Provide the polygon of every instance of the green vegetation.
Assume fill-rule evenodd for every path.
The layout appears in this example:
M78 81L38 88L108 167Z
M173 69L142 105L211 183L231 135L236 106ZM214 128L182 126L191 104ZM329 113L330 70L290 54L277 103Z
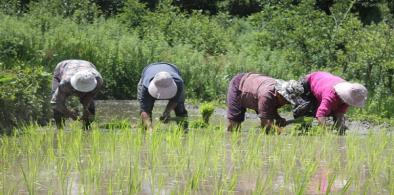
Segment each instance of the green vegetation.
M352 81L357 81L366 85L369 90L369 99L366 109L354 111L354 115L373 114L385 119L393 117L394 103L393 93L394 57L394 44L393 37L394 15L393 2L388 0L352 0L336 1L310 0L288 0L282 1L260 0L179 1L135 0L100 1L96 0L39 0L31 1L11 0L0 4L0 62L2 70L12 69L18 66L25 68L41 67L48 72L52 72L56 64L64 59L77 58L88 60L97 65L105 80L105 86L99 95L99 99L136 99L136 85L143 67L151 62L166 61L178 65L186 84L187 96L205 101L224 100L229 80L237 73L244 71L261 72L281 79L296 79L314 70L326 70Z
M349 194L394 194L394 185L392 177L393 152L394 142L392 133L384 130L364 136L352 135L341 137L328 133L318 136L276 136L266 135L259 130L251 129L247 132L225 133L223 127L210 126L204 129L192 130L186 135L176 125L170 126L157 125L157 129L151 134L145 133L140 129L132 129L122 121L117 123L113 120L106 131L94 126L90 132L82 131L78 122L69 123L64 131L54 131L52 126L40 127L34 125L25 127L11 136L0 137L0 191L4 194L26 193L35 194L124 194L144 193L189 194L193 193L216 194L240 193L269 194L316 194L320 193Z
M191 121L191 127L194 128L205 128L209 126L209 122L210 118L213 113L215 109L215 104L212 102L203 102L205 103L201 103L199 107L199 111L201 115L201 118L199 118L196 120Z
M202 116L203 121L207 124L209 124L209 120L215 109L215 105L211 102L205 102L207 103L202 103L200 106L199 110Z
M0 134L5 133L4 131L8 130L18 124L28 123L31 121L36 121L40 124L46 124L50 115L50 106L49 102L50 98L50 75L44 72L41 68L37 68L34 70L30 68L18 69L8 70L0 72Z
M392 129L384 129L364 135L349 134L341 137L334 132L311 124L310 118L301 119L300 123L287 127L281 135L267 135L259 128L250 127L247 132L226 133L220 120L209 119L216 105L209 103L201 104L202 119L191 120L190 131L186 134L175 124L165 125L155 121L155 131L146 133L129 122L129 118L122 121L111 120L107 123L98 120L90 131L82 131L80 122L67 123L65 130L57 132L52 125L38 126L48 122L51 110L49 104L51 74L57 63L66 59L83 59L93 62L104 77L105 85L98 99L135 99L138 81L144 65L159 61L174 63L180 68L185 83L188 100L224 102L229 80L237 73L249 71L263 73L280 79L297 79L314 70L327 70L348 80L364 83L369 90L369 98L365 109L350 108L349 114L352 118L393 124L394 108L394 40L394 2L389 0L220 0L216 1L188 0L183 1L133 0L7 0L0 4L0 132L19 126L8 132L11 136L0 136L0 194L194 194L237 194L394 194L393 169L394 143Z
M314 126L312 125L313 119L312 117L302 117L297 119L296 118L296 123L292 128L290 132L290 134L295 135L323 135L326 133L326 129L325 128L321 128L317 126Z

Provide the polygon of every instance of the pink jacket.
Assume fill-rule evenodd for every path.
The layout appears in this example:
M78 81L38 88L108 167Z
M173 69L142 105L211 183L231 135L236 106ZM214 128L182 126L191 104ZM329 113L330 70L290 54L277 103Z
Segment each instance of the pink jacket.
M340 113L346 113L348 105L342 101L333 88L337 83L344 82L345 80L337 76L331 74L327 72L314 72L306 76L306 78L310 86L312 94L314 95L317 100L319 104L316 114L316 117L325 117Z

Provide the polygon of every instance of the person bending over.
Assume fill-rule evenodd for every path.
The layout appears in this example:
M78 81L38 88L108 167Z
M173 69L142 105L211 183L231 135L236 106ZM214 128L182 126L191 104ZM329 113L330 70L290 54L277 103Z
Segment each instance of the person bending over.
M103 84L103 80L99 72L97 71L95 66L90 62L82 60L64 60L57 64L56 69L55 67L52 83L52 97L50 102L52 106L55 122L58 128L63 128L65 118L71 118L76 121L79 117L78 111L69 110L66 106L66 100L71 96L75 96L79 97L80 102L83 106L83 114L81 118L83 121L85 129L89 129L95 114L95 109L94 98L102 86Z
M183 123L184 130L187 130L188 124L186 120L188 113L186 109L184 104L185 100L184 83L181 77L180 71L178 69L175 65L167 63L154 63L145 67L142 73L141 78L138 84L138 89L137 98L139 102L140 106L140 114L144 128L144 129L153 130L152 119L152 111L154 106L155 100L169 100L167 105L160 119L161 121L166 122L169 120L171 111L174 110L176 116L180 118L177 122Z
M241 124L245 118L245 113L247 108L254 110L260 119L262 127L266 129L266 134L275 125L281 127L286 125L287 121L278 114L278 109L282 106L289 103L294 104L297 98L303 91L303 87L293 80L287 81L279 80L259 74L251 73L241 73L232 78L229 85L227 97L227 105L228 109L227 111L228 125L227 130L230 131L239 129ZM279 133L283 130L279 127Z
M331 74L327 72L313 72L302 79L305 93L302 96L303 103L297 105L294 114L295 117L306 116L311 116L316 117L320 125L326 125L327 118L331 116L333 117L336 127L341 135L344 134L347 128L345 124L344 114L346 113L349 106L363 107L368 95L367 89L362 84L348 82L340 77Z

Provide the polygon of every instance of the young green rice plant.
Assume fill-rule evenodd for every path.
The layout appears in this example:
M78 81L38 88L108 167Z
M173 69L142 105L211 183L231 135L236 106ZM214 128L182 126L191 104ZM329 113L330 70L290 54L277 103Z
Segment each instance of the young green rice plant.
M100 124L99 127L103 129L116 130L130 129L131 127L131 125L129 121L125 119L123 120L113 120L107 123Z
M202 118L205 124L209 124L209 120L215 109L215 105L211 102L206 102L201 104L199 110L202 116Z
M33 167L31 163L31 161L28 167L32 169L26 169L22 166L24 165L20 165L20 170L23 176L24 181L27 188L28 193L31 194L35 194L35 182L37 171L36 167Z
M190 124L190 127L195 129L202 128L206 128L208 125L201 119L195 119L197 120L192 120Z
M264 144L270 145L264 142L268 141L266 136L263 134L257 131L251 131L247 136L247 141L246 139L247 144L246 149L246 155L243 159L243 167L247 170L249 170L256 167L261 167L263 162L261 158L262 158L262 150L267 148L265 148Z
M346 194L348 191L350 186L351 186L353 179L352 181L352 177L349 177L346 182L346 183L343 187L340 193L342 194Z
M389 194L393 192L392 172L393 136L386 131L372 132L368 136L350 133L346 136L338 136L332 133L310 136L271 136L254 129L232 133L225 132L223 127L209 126L198 131L191 131L187 134L182 133L176 125L157 125L157 130L149 134L127 127L120 129L99 129L96 125L88 132L83 131L79 122L67 123L65 130L54 132L52 128L32 127L20 135L0 137L1 165L1 193L6 194L22 189L32 193L66 193L115 193L176 193L203 193L226 194L236 193L275 194L279 193L284 194L309 193L312 188L316 193L373 194ZM242 181L244 177L251 179L252 185L247 189L243 189ZM325 166L325 180L321 177L315 177L319 168ZM49 174L57 176L52 182L45 178ZM14 171L11 164L22 165ZM326 184L325 191L319 184ZM319 185L312 185L314 179ZM47 190L42 191L41 185Z
M150 189L152 193L155 193L162 185L162 181L160 178L160 168L159 170L161 163L160 158L161 154L160 150L163 146L164 135L169 132L161 130L161 128L160 124L159 124L155 126L155 130L151 133L144 138L146 138L147 150L147 159L146 164L148 169L146 173L150 185ZM172 127L175 128L177 127ZM175 129L170 129L173 130Z
M107 194L113 195L112 194L114 193L113 184L113 179L114 178L110 177L108 183L107 190Z
M130 159L129 172L127 182L128 180L128 193L136 193L140 191L141 189L142 179L143 175L140 172L140 170L139 159Z
M210 158L212 155L216 155L213 150L215 146L210 144L215 143L207 137L200 137L205 132L197 131L193 133L193 137L190 137L189 142L189 148L187 152L188 164L185 170L188 174L185 175L186 178L189 178L186 184L186 189L189 189L190 192L198 192L199 188L204 185L203 184L210 172L209 167L211 167ZM200 144L204 147L199 147ZM209 129L205 131L210 131Z
M189 170L190 174L189 172L188 180L186 182L185 189L184 193L189 194L194 190L196 191L200 185L201 180L203 176L203 169L202 167L198 167L194 170Z
M227 179L226 183L226 187L225 187L227 192L230 193L234 193L236 189L238 182L238 175L237 170L231 170L231 172L229 172L226 181ZM233 169L235 169L234 167Z
M312 130L311 128L314 126L312 126L313 118L311 117L303 117L299 118L292 120L293 125L288 133L288 134L293 135L315 135L316 133L316 129Z
M326 194L330 194L333 187L334 187L334 183L337 177L338 176L334 173L335 174L329 175L327 184L327 188L325 192Z
M40 166L44 160L41 156L41 146L42 138L41 134L37 130L39 125L34 124L23 127L23 131L25 132L25 136L22 137L22 141L26 144L21 148L25 149L22 151L25 152L24 158L23 158L18 162L20 171L24 181L27 189L30 194L36 194L37 182L39 176L39 172Z
M68 190L69 185L68 181L70 174L71 170L71 166L69 162L63 157L59 157L56 161L56 166L55 164L56 171L60 185L61 191L64 194L68 194L69 192L69 188Z

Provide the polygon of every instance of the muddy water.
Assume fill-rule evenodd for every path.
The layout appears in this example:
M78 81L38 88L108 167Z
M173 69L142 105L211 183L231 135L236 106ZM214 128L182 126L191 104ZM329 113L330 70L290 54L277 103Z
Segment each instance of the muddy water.
M97 101L97 120L101 122L109 122L114 119L125 119L131 121L132 126L139 123L139 106L137 101ZM329 184L329 176L333 171L327 166L327 162L321 162L314 173L311 177L311 181L307 185L305 193L308 194L324 194L326 191ZM238 183L235 192L238 194L248 194L252 192L256 189L256 180L259 178L253 173L247 173L238 176ZM388 126L381 125L372 125L366 122L354 121L348 121L347 124L349 128L348 133L365 134L371 131L378 131ZM285 180L285 176L278 174L273 180L273 189L271 190L278 192L282 190L289 192L293 191L294 185ZM259 120L256 114L249 111L246 114L246 120L242 125L242 129L245 133L252 128L257 130L259 127ZM224 128L226 125L226 112L225 108L216 108L211 120L211 124L219 125ZM235 166L230 157L231 155L231 146L229 137L225 137L227 158L226 161L227 163L226 172L232 172ZM347 182L346 178L337 177L330 186L331 192L338 193L345 186ZM343 137L338 137L338 153L340 157L340 161L344 164L346 163L346 144ZM163 111L168 101L157 101L154 108L153 113L154 123L158 123L158 118ZM192 105L187 105L187 109L189 113L189 120L194 120L200 117L198 106ZM142 183L142 194L146 194L159 193L157 192L152 192L149 182L146 181ZM169 183L163 191L159 192L161 194L167 194L171 192L171 188L178 182L174 179L174 184ZM202 194L214 192L210 185L207 183L205 189L202 184L200 192ZM290 113L285 113L281 115L288 120L292 118Z
M130 121L133 126L137 125L140 121L139 116L139 106L138 101L132 100L106 100L104 101L96 101L97 109L97 121L104 122L108 122L119 119L123 120L125 119ZM349 129L347 132L349 133L362 134L367 134L370 132L377 132L383 129L394 129L394 127L384 124L375 125L365 121L355 121L348 119L346 123ZM260 124L257 115L253 112L249 110L246 114L245 122L242 123L242 130L245 131L249 130L251 128L258 129ZM226 108L216 108L210 120L211 124L221 125L221 126L225 127L227 123L226 116ZM156 101L154 108L153 113L154 122L158 122L158 119L165 108L167 101ZM197 105L186 105L189 115L189 120L193 120L197 119L201 117ZM281 116L287 119L292 119L291 113L281 113ZM315 120L313 125L317 125ZM170 115L174 116L173 111Z
M139 123L139 113L138 102L134 101L97 101L97 115L96 119L98 123L109 123L116 119L126 119L134 126ZM238 171L237 182L234 194L250 194L258 187L259 171L264 177L269 171L270 167L265 165L272 157L266 156L273 153L268 148L266 151L271 153L262 154L261 151L255 157L260 158L263 163L261 169L253 169L252 172L244 171ZM305 194L323 194L329 184L329 176L334 170L330 169L326 162L318 162L316 170L311 177L312 179L307 185ZM141 184L141 189L139 194L169 194L174 193L174 189L181 184L181 179L170 175L166 170L172 166L163 164L169 167L162 167L165 181L165 186L159 189L154 188L148 179L144 179ZM223 172L230 176L239 169L240 161L233 161L231 156L239 153L248 152L246 146L239 147L237 151L232 150L233 141L229 132L225 136L220 146L224 146L225 156ZM278 171L280 173L274 174L271 179L271 192L277 194L279 193L290 194L294 191L294 182L290 181L286 173ZM45 167L39 173L40 186L37 188L38 194L49 194L48 189L49 186L56 186L53 178L56 174L51 166ZM130 160L127 152L122 150L131 149L126 146L115 148L121 155L116 158L119 164L113 163L114 167L105 167L110 165L104 164L104 168L100 169L102 172L118 170L127 170ZM72 171L66 179L70 194L83 194L84 192L81 187L84 179L77 171ZM246 116L246 120L243 125L242 139L246 138L251 128L257 129L259 125L258 117L253 113L248 112ZM12 174L3 175L13 185L17 185L19 190L17 190L17 194L28 194L27 190L23 190L23 180L20 174L14 174L21 172L16 166ZM334 145L337 149L333 155L338 155L342 165L346 164L347 158L346 143L344 137L338 137L338 143ZM212 182L214 179L207 177L205 181L201 181L201 186L197 192L199 194L213 194L217 184ZM224 126L226 125L225 108L217 108L211 120L211 124ZM143 143L142 149L140 169L146 170L143 173L149 174L148 151L149 147ZM339 193L347 182L347 178L338 176L333 182L331 189L333 193ZM158 118L166 105L166 101L158 101L153 112L155 123L158 123ZM350 122L351 131L356 132L361 132L360 127L364 128L366 133L368 128L372 128L366 123L356 123ZM187 105L190 121L200 117L197 106ZM99 155L104 159L110 159L109 154L103 153ZM192 141L193 137L188 137L187 135L183 137L185 142ZM291 136L283 136L279 139L292 139ZM365 173L365 178L368 177L367 171L363 169L359 170ZM114 193L117 194L123 194L122 190ZM90 149L90 145L80 153ZM107 194L107 191L103 190L101 194ZM311 139L320 139L317 137L311 137ZM87 160L82 155L81 160ZM4 190L1 184L0 191ZM53 142L56 145L55 137ZM289 146L293 143L289 141ZM103 183L108 182L106 179Z
M97 114L96 118L100 123L111 122L111 120L123 120L125 119L131 122L132 126L136 125L140 122L139 113L139 106L138 101L130 100L107 100L103 101L96 101L97 109ZM225 108L216 108L210 120L210 124L220 125L224 127L227 123L226 120L226 112ZM259 128L259 121L256 114L248 112L246 115L246 120L242 125L244 131L251 128ZM158 122L161 115L165 108L167 101L156 101L154 106L153 115L154 123ZM194 105L186 105L187 111L188 109L189 121L195 120L200 118L201 116L198 109L198 106ZM174 111L171 114L172 118L174 115Z
M106 100L104 101L96 101L97 113L97 117L98 121L107 122L113 120L122 119L120 120L126 119L131 120L132 123L136 123L139 122L139 106L138 101L128 100ZM156 120L164 110L167 103L167 101L156 101L153 112L153 116ZM191 118L196 118L198 113L198 107L189 105L187 105L187 109ZM174 114L172 111L172 117Z

